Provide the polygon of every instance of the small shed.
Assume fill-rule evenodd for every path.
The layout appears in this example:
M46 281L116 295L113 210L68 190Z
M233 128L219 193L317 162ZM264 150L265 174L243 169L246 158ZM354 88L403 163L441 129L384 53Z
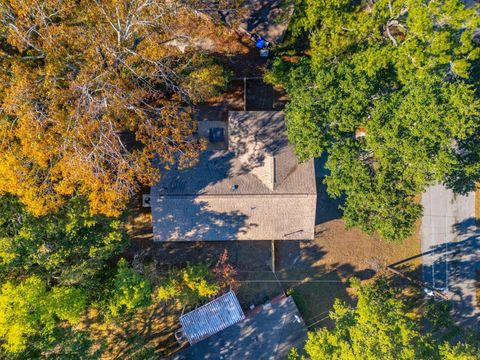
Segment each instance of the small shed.
M189 343L192 345L215 334L244 319L245 317L234 291L230 291L225 294L206 304L192 311L181 316L180 321L183 332Z
M203 360L207 359L256 360L275 360L287 358L292 347L296 348L301 352L307 338L307 328L291 296L287 296L283 294L272 299L269 303L259 306L248 312L245 319L173 355L169 360Z

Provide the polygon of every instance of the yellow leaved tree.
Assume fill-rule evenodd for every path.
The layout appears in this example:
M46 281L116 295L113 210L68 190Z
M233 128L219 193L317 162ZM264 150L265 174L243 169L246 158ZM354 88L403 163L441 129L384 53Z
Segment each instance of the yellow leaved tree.
M177 162L184 167L195 161L203 144L194 138L195 124L191 117L190 104L204 98L194 83L202 80L202 92L210 96L225 86L229 76L216 62L205 61L208 50L195 47L197 35L202 31L215 40L225 35L225 29L220 31L186 2L165 0L0 0L0 193L16 194L34 215L42 215L55 210L71 195L80 194L88 198L92 213L101 213L110 216L118 215L132 195L143 185L150 185L160 177L159 171L151 163L155 157L167 165ZM180 40L186 46L177 46Z

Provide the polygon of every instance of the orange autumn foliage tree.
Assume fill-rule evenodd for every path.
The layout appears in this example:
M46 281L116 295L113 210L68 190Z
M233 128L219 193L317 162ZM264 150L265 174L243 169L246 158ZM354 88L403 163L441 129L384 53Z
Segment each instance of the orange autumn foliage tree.
M129 199L141 185L150 185L161 176L151 161L156 157L165 164L177 162L182 166L193 164L203 144L194 138L195 124L191 118L189 105L200 97L188 76L199 72L213 75L211 79L201 79L218 90L227 82L226 72L212 61L204 61L209 51L189 46L182 49L172 44L172 40L193 41L200 28L207 32L214 27L185 1L159 0L0 0L0 194L9 193L16 195L34 215L42 215L55 210L72 194L81 194L88 198L92 212L113 216L118 215ZM218 31L209 31L212 37L225 35Z

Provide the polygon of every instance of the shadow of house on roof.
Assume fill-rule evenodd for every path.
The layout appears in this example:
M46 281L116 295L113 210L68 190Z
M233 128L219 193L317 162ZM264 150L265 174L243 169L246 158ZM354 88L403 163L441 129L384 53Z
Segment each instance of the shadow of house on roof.
M299 164L286 138L284 114L280 112L247 112L239 111L229 113L228 134L228 149L206 151L202 154L197 165L187 169L166 171L158 184L151 188L154 239L158 241L237 240L274 240L291 239L302 240L313 239L314 235L316 192L313 161Z

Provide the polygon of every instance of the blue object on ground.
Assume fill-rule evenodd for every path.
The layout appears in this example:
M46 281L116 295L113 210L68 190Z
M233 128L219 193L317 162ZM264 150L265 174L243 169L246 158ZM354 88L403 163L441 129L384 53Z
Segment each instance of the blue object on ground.
M256 43L256 47L259 49L263 49L265 47L265 43L266 43L265 39L264 39L260 37L261 38L257 39Z

